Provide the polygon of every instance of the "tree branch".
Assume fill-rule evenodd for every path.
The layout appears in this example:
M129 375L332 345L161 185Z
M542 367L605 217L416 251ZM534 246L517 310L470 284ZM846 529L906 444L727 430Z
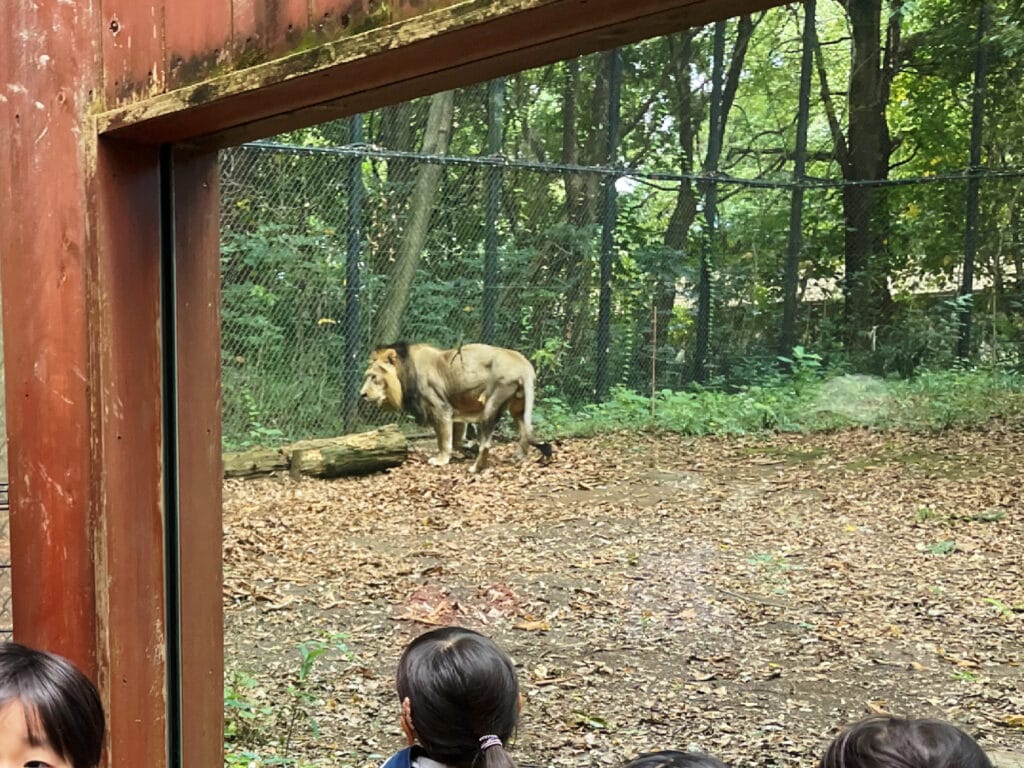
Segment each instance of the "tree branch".
M813 34L815 63L818 72L821 91L821 97L833 139L835 158L846 174L849 167L849 155L845 137L837 116L837 113L828 82L826 68L816 29Z

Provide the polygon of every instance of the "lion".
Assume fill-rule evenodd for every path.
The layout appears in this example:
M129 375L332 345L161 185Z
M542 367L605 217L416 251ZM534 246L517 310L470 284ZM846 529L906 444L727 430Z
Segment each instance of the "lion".
M529 360L517 351L485 344L473 343L445 350L430 345L398 342L377 347L372 353L360 394L362 398L384 409L412 413L420 424L433 426L439 452L429 460L432 465L446 465L450 460L454 444L461 445L467 423L478 424L478 454L469 472L477 473L486 467L494 428L506 408L518 425L517 460L525 458L529 446L533 445L549 460L552 452L550 444L534 441L532 433L532 415L535 385L535 371Z

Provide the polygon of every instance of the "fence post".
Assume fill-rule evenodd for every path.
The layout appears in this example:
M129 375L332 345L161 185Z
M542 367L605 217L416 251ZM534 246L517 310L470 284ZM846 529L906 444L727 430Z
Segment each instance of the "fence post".
M977 248L977 240L980 178L984 115L984 105L987 71L987 45L985 39L988 31L989 19L988 2L982 2L979 10L972 107L972 123L969 168L966 191L966 201L963 268L959 297L968 297L973 295L973 282L974 264ZM969 358L971 343L971 318L972 308L969 303L961 306L959 312L959 331L957 345L957 358L964 359Z
M361 288L360 261L362 254L363 230L363 208L364 192L362 176L362 155L355 155L347 160L348 189L349 203L348 207L344 331L344 425L347 432L354 428L360 383L361 364L360 353L360 315L359 296ZM362 115L355 115L348 119L348 142L351 146L363 143Z
M598 326L597 331L595 365L595 393L597 402L607 400L609 393L608 353L611 343L612 270L614 258L614 240L617 217L617 193L616 186L617 176L608 174L604 183L604 201L602 216ZM617 164L623 63L621 48L612 50L608 63L609 100L608 107L608 164L611 168Z
M788 245L783 278L783 314L779 348L780 355L790 358L795 341L795 334L799 264L803 244L802 235L802 214L806 168L807 141L812 67L813 41L816 11L815 0L807 0L804 4L804 22L799 97L794 155L793 177L796 184L792 191L790 212Z
M499 218L503 172L501 167L494 165L486 169L486 221L484 251L484 280L482 318L482 342L490 344L495 343L497 310L500 277L499 270L497 222ZM505 78L495 78L488 83L488 154L496 159L502 154L504 136Z

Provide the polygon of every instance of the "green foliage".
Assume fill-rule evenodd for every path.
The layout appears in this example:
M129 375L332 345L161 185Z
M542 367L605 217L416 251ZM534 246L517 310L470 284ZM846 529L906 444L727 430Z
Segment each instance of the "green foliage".
M225 766L260 768L267 766L290 766L294 768L310 768L318 764L292 757L294 739L303 728L315 739L319 738L320 730L316 715L321 706L316 693L315 673L325 656L332 653L348 660L347 634L336 633L324 639L310 639L298 645L299 661L291 678L277 695L281 700L275 704L270 700L272 696L253 676L241 671L233 671L225 685Z
M252 228L236 228L223 235L221 249L222 298L222 370L224 443L231 450L259 444L270 445L295 437L311 437L331 432L340 411L343 338L338 320L343 311L344 265L336 232L317 217L306 215L299 224L257 222Z
M898 314L893 325L882 330L878 343L881 365L883 373L894 373L905 378L911 376L923 365L935 368L949 367L953 365L960 313L971 306L972 300L970 296L946 299L933 303L909 295L897 305Z
M1015 612L1024 610L1024 608L1016 608L1008 604L997 598L991 597L985 597L984 602L992 606L997 615L1004 620L1010 621L1015 618Z
M257 696L259 684L256 679L244 672L234 671L225 683L224 699L225 713L225 741L238 744L259 744L263 742L267 725L274 711L269 705L260 702Z
M803 191L795 345L818 356L779 362L784 260L788 251L803 7L791 4L759 14L728 120L718 180L718 232L706 238L700 174L708 137L711 27L691 30L624 46L620 144L616 158L627 170L617 183L607 380L621 386L609 404L585 411L595 392L599 271L607 146L607 54L596 54L512 75L505 80L503 157L526 162L485 168L462 161L445 165L403 323L402 337L445 345L481 340L484 312L483 263L489 179L502 181L497 220L496 343L524 351L538 366L541 404L554 418L620 421L635 409L698 432L713 429L694 409L720 407L724 396L737 412L714 416L726 429L801 428L811 418L794 412L778 393L810 398L823 373L864 372L909 379L920 371L952 370L959 315L970 299L953 300L964 252L964 169L968 161L977 6L946 0L917 0L900 5L900 48L885 118L894 147L888 176L921 181L884 188L871 267L889 292L866 349L849 353L844 324L862 308L842 306L848 212L841 188L813 184ZM372 151L359 159L333 150L351 140L351 120L329 123L279 137L295 149L250 146L222 153L223 441L230 448L339 433L355 415L375 419L346 400L359 377L405 230L429 105L422 99L364 114L361 140ZM976 268L972 362L1014 368L1024 357L1024 317L1019 270L1024 249L1024 204L1018 176L983 177ZM1018 96L1024 38L1020 5L996 0L992 7L983 164L991 169L1018 168L1024 155L1024 109ZM850 80L849 17L844 3L826 0L816 6L821 63L845 130L844 99ZM472 158L487 153L487 84L458 90L449 153ZM844 175L816 76L810 112L807 178L834 182ZM714 266L707 390L690 389L696 336L698 254L706 243ZM354 174L363 183L357 328L343 327ZM926 414L920 405L895 409L931 424L956 423L964 411L941 400ZM849 418L818 410L815 420L840 425ZM655 398L646 404L628 401L626 389ZM736 35L736 20L728 24L727 51ZM361 352L356 361L345 358L351 343ZM380 158L377 147L402 153Z
M1017 417L1021 412L1024 381L1020 375L996 370L980 369L972 371L928 371L910 379L892 382L892 389L895 400L891 425L898 428L939 430L982 423L992 418Z
M956 551L956 544L955 540L940 540L926 546L925 549L928 553L938 555L947 555Z
M792 350L791 357L779 356L779 361L790 367L791 379L795 392L799 396L801 391L818 379L822 365L822 359L820 355L806 351L802 345L797 345Z
M562 403L556 403L554 408L545 402L540 423L548 430L561 435L589 435L625 429L657 429L692 435L757 432L766 429L795 428L798 424L799 403L790 390L754 387L733 393L713 390L671 391L662 389L653 399L619 386L613 390L610 400L604 403L586 406L580 411L571 411Z
M753 433L766 430L806 431L856 426L918 430L937 430L983 423L994 418L1018 418L1024 415L1024 377L1014 374L987 370L926 373L909 380L877 380L885 388L886 406L882 409L873 403L863 409L845 408L838 412L822 402L831 379L819 376L815 356L805 352L806 366L800 373L776 374L763 384L729 392L696 388L685 391L661 390L653 399L624 388L615 388L608 402L573 409L562 400L546 400L538 414L539 429L563 436L585 436L620 430L661 430L691 435ZM928 520L929 510L918 511L918 520ZM877 399L876 392L864 396Z
M966 669L962 669L949 673L952 679L970 683L975 682L979 679L979 675L976 673Z

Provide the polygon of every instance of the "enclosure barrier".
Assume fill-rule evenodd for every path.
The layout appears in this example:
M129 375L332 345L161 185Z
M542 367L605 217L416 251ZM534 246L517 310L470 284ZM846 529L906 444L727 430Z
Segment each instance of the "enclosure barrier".
M368 352L375 344L400 338L452 346L484 338L485 317L494 316L491 341L526 352L538 369L540 399L578 405L600 399L595 347L602 332L611 340L606 361L610 384L641 392L683 388L696 378L692 365L698 303L699 254L710 264L712 298L704 385L747 385L777 364L783 314L782 287L790 195L799 188L806 205L827 212L803 237L803 253L842 255L841 180L777 181L527 162L485 157L430 157L364 145L316 148L257 142L222 153L222 329L225 438L232 448L342 433L389 418L359 405L355 397ZM610 181L619 189L614 273L607 291L612 312L599 318L602 197L598 197L591 226L579 227L559 221L560 209L531 214L543 221L511 221L507 206L499 223L497 270L487 267L484 189L495 173L501 178L503 200L517 195L523 208L545 199L570 176ZM957 338L955 286L920 283L898 289L910 300L892 327L875 329L871 342L887 372L905 374L922 361L952 365ZM375 336L407 225L406 211L394 211L395 190L371 185L384 174L412 177L427 164L443 170L443 180L395 339ZM666 247L662 231L638 238L630 218L639 207L669 206L683 184L697 188L709 183L720 188L721 233L712 239L698 229L682 252ZM802 275L794 321L796 343L826 356L841 349L842 280ZM892 208L911 210L922 220L945 217L964 194L964 173L874 183ZM1004 332L1002 314L1015 308L1010 294L1001 309L983 289L973 349L1015 356L1021 349ZM981 179L983 195L1006 195L1020 183L1021 171L987 171ZM360 168L362 221L353 221L351 167ZM668 303L657 303L659 283L680 285ZM352 229L364 232L355 263L350 258ZM355 274L359 291L347 290Z
M400 339L452 346L476 340L521 349L538 369L540 422L547 403L571 410L615 397L697 387L733 390L757 384L807 356L841 369L907 377L923 366L1020 365L1024 335L1024 208L1016 124L996 93L1016 93L1019 77L1000 37L984 34L987 17L972 6L957 10L963 66L943 75L850 63L860 52L842 7L809 2L654 39L230 149L221 156L223 410L227 448L340 434L387 418L359 403L358 389L369 350ZM882 133L854 136L852 100L882 88L854 88L867 72L907 95L875 114ZM893 29L926 29L930 18L898 12L863 44L878 45ZM937 98L952 111L937 126L929 123Z

